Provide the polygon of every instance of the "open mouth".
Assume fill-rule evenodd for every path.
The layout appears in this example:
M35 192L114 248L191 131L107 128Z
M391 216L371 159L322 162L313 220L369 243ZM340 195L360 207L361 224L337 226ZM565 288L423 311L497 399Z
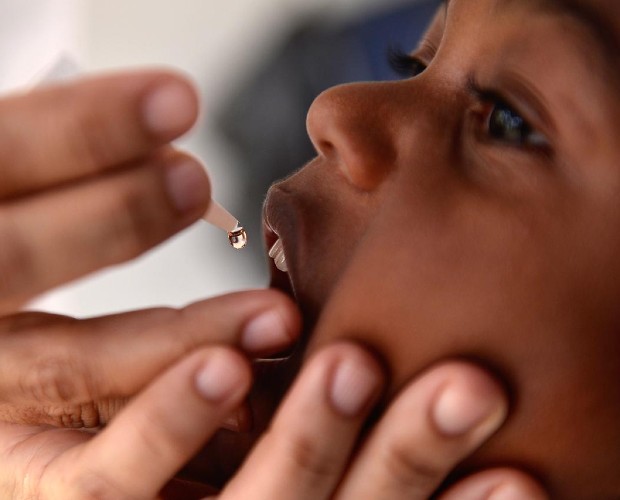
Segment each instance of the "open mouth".
M265 244L268 252L270 271L270 288L274 288L280 290L296 301L291 271L290 273L290 261L287 259L285 243L285 238L280 235L275 227L283 217L282 210L277 202L273 200L272 188L265 204L263 218L263 235Z

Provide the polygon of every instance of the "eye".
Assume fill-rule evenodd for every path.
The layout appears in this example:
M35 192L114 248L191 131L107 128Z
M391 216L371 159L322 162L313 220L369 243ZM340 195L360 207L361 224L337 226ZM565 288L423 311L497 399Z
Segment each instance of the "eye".
M490 102L488 102L489 107L486 122L486 132L490 138L496 141L505 143L509 145L530 147L535 148L542 148L548 146L548 140L543 134L537 131L516 111L509 105L500 99L495 98Z
M387 51L387 57L389 65L398 76L405 78L410 78L415 77L422 73L427 68L426 64L417 58L410 55L395 47L389 47Z

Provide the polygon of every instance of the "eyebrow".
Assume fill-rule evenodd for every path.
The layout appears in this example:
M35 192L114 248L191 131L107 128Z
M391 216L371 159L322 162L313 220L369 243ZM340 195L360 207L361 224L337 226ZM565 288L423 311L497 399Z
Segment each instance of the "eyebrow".
M613 26L606 20L602 14L595 9L581 1L577 0L536 0L542 7L560 13L567 14L582 25L586 27L589 31L599 43L601 47L607 55L612 61L615 67L618 61L620 50L620 41L616 35ZM454 0L441 0L447 15L450 5ZM496 0L499 1L510 1L508 0Z
M608 54L616 63L620 50L620 44L614 29L608 21L600 12L582 1L574 0L539 0L542 6L558 12L565 13L585 26Z

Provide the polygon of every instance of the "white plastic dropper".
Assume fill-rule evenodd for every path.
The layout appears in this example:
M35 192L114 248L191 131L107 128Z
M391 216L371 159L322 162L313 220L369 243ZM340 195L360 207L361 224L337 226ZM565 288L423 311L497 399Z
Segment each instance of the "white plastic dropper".
M247 233L236 218L221 205L217 202L211 199L211 203L203 218L207 222L227 232L230 244L237 250L243 249L247 244Z

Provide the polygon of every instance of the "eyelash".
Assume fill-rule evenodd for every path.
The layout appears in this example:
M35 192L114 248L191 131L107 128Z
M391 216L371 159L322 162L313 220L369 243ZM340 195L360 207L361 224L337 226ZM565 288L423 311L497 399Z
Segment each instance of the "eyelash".
M511 147L524 149L549 156L551 152L550 144L545 135L532 126L526 118L512 105L497 92L485 89L472 80L469 85L472 93L483 106L479 114L481 127L486 137L491 141ZM499 129L504 126L519 129L510 137L506 138L500 137L501 132Z
M481 127L489 140L506 146L530 150L530 151L550 156L550 144L546 137L529 124L527 120L523 118L520 112L498 93L490 90L484 89L474 81L470 81L469 88L471 92L483 106L483 111L479 113ZM387 56L389 64L396 74L405 78L413 78L426 71L427 65L419 59L403 51L399 48L390 46L387 51ZM499 137L498 127L504 125L519 126L524 130L523 137L519 136L510 138L503 138Z
M428 66L419 59L408 54L398 47L390 46L387 50L387 59L390 66L395 73L401 77L406 78L410 78L420 75L426 68Z

